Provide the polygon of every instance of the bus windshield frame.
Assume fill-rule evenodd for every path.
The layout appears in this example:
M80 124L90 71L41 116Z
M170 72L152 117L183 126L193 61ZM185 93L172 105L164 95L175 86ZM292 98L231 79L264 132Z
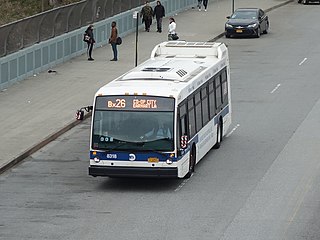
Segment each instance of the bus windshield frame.
M131 96L98 96L95 104L91 143L91 147L93 150L116 151L156 151L169 152L174 151L174 98L146 96Z

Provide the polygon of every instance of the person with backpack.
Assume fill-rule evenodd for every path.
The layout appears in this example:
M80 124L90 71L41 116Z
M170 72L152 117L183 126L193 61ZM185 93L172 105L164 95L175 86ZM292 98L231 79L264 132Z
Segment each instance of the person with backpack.
M152 23L152 19L154 14L153 15L153 10L151 6L149 5L149 1L147 1L146 0L145 5L142 9L140 15L141 18L142 16L142 22L144 22L145 26L145 31L149 32L150 31L150 27Z
M157 32L161 33L162 31L162 19L165 15L165 9L163 5L162 5L160 1L157 1L157 4L154 9L153 14L153 18L154 16L156 17L157 25Z
M87 43L87 55L89 56L88 61L93 61L94 59L92 58L92 54L93 46L95 42L93 31L93 25L89 25L89 26L86 30L85 32L84 41L88 42Z
M114 20L111 25L112 29L111 27L111 32L109 40L109 42L111 45L113 53L113 59L109 60L112 61L118 61L118 56L117 45L118 31L116 26L116 22Z

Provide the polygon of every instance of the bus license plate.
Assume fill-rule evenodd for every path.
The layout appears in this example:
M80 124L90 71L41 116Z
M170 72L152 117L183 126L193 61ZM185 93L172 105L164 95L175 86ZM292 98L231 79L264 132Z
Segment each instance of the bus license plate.
M149 159L148 157L148 162L151 163L158 163L159 162L159 158L151 157Z

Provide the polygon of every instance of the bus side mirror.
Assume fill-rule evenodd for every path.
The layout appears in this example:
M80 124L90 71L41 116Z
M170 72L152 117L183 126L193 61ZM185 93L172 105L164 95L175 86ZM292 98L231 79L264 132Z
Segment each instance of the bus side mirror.
M183 135L182 137L181 135L180 144L181 149L186 149L188 145L188 139L187 135Z

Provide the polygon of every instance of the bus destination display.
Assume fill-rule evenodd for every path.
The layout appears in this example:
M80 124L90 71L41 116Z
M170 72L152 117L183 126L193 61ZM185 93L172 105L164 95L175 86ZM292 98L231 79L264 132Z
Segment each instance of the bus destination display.
M146 96L99 96L96 100L96 109L103 110L125 110L154 111L172 111L174 107L174 99L171 98Z

